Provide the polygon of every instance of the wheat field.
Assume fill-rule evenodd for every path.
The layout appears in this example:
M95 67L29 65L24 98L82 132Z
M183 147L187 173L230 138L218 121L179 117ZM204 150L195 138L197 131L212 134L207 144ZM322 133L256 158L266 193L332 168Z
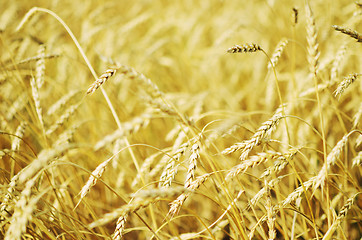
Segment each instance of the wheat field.
M362 153L362 3L344 0L332 1L310 1L264 0L249 1L197 0L166 1L162 0L108 1L9 1L2 0L0 12L0 168L1 172L0 213L0 239L10 240L27 239L181 239L269 239L362 239L361 159Z

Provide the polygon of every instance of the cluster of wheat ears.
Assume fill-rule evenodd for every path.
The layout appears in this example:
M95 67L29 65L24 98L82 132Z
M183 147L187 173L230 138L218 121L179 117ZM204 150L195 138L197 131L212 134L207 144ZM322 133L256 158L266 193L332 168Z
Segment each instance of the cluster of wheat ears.
M243 4L238 1L122 1L106 1L102 6L93 1L54 1L39 1L37 8L31 2L7 1L0 11L0 177L0 238L8 240L29 239L319 239L360 239L362 232L361 160L362 156L362 3L346 1L302 1L296 6L290 1L261 0Z

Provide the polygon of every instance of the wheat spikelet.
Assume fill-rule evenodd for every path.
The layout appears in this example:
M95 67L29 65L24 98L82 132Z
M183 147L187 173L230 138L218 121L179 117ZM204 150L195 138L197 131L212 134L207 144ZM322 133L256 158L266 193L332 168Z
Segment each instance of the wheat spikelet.
M137 174L137 175L134 179L131 186L134 188L135 187L139 184L142 175L144 176L148 175L148 173L150 170L151 166L154 162L157 157L162 153L160 152L156 152L158 153L153 154L145 159L143 163L140 168L140 170Z
M16 151L19 150L20 146L21 139L23 136L25 132L25 129L27 126L28 125L27 122L21 122L17 128L15 134L18 137L14 138L14 139L11 144L11 149L12 151Z
M306 97L312 94L315 94L316 92L316 87L311 87L306 90L300 93L298 96L300 98ZM329 86L330 88L330 84L326 83L321 83L317 85L317 91L320 92L326 89L328 89Z
M75 131L79 128L81 124L76 124L70 127L65 131L60 134L56 140L52 145L54 147L61 145L68 144L69 144L74 135Z
M199 152L199 146L196 142L191 148L191 154L190 156L189 165L185 182L184 184L185 188L189 188L195 178L195 172L197 165L197 161L200 157Z
M117 139L114 143L112 150L112 154L116 157L114 157L114 161L112 161L112 167L113 169L117 169L119 166L120 160L119 162L120 156L120 154L118 154L119 151L125 143L124 139Z
M236 151L242 151L240 158L241 160L245 160L248 155L254 147L260 145L265 138L269 135L270 135L274 128L278 125L279 121L283 116L282 115L282 109L281 107L276 110L276 112L272 117L272 118L262 124L262 125L255 133L250 140L247 140L240 143L237 143L226 149L221 152L223 154L228 154L232 153Z
M270 189L268 188L268 184L265 184L267 188L267 198L265 207L267 211L267 217L268 233L268 240L274 240L276 236L275 223L275 219L276 219L272 204L271 205Z
M317 176L315 176L304 182L297 188L291 193L289 194L285 200L283 200L281 206L284 207L286 206L297 199L298 198L303 194L304 190L306 191L314 185L317 179Z
M185 192L189 191L189 190L182 186L175 186L177 187L163 188L157 188L142 190L137 192L133 194L131 194L131 197L137 199L156 198L156 197L161 198L173 197L173 196L181 194Z
M119 217L116 224L116 229L115 227L114 233L112 237L113 240L118 240L122 239L125 227L127 220L129 214L127 213L125 213L125 214Z
M38 54L39 58L36 62L36 80L37 88L39 89L43 86L44 80L45 66L45 62L44 58L45 54L45 45L43 44L42 43L39 47L37 54Z
M362 42L362 35L357 32L357 31L349 29L350 28L340 27L342 26L333 25L332 27L337 31L339 31L357 40L357 42Z
M361 145L362 145L362 134L361 134L357 137L356 141L355 146L358 147Z
M333 223L325 234L322 240L326 240L331 239L332 236L335 231L347 214L349 210L352 206L354 204L354 200L359 193L357 193L347 200L346 202L341 209L337 217Z
M273 173L277 174L278 173L288 165L290 159L291 161L297 152L297 150L294 150L294 149L288 152L289 153L281 154L278 158L277 156L275 163L274 161L274 166L268 168L261 174L259 178L262 179L266 177L271 175Z
M189 145L188 141L179 147L172 156L173 157L169 158L166 156L161 159L160 163L156 165L156 166L150 173L150 177L156 176L161 170L164 166L164 169L161 174L159 182L159 186L161 187L162 186L167 187L171 185L172 180L176 174L178 165L175 163L179 161L179 160L184 154L189 146Z
M88 88L87 93L87 94L91 94L93 93L104 83L111 77L115 74L118 69L117 67L113 68L110 68L105 71L101 76L99 76L97 80Z
M294 27L298 22L298 9L294 7L292 9L293 13L292 11L292 23Z
M260 190L259 190L257 194L255 194L253 198L249 201L249 205L251 206L255 206L259 201L267 192L268 188L274 188L276 184L277 184L281 181L281 177L279 177L275 179L270 180L272 181L267 182L267 186L265 186Z
M357 73L353 73L343 79L343 80L338 86L334 93L335 97L339 96L340 95L355 81L360 74Z
M146 112L136 117L127 122L122 123L121 129L118 129L111 134L107 135L102 139L95 144L94 149L96 151L97 151L111 143L124 136L126 136L137 132L142 128L146 127L149 123L152 116L150 113Z
M303 186L301 186L296 189L290 194L288 196L282 203L282 207L284 207L289 204L297 198L300 197L304 190L308 190L309 188L313 186L313 189L317 189L318 187L324 183L325 178L328 173L329 168L333 165L334 165L340 154L343 148L346 144L348 139L348 134L347 134L340 140L328 155L327 158L327 164L323 166L317 175L313 177L301 184Z
M331 166L333 166L339 157L340 153L342 152L343 148L346 144L348 139L348 135L345 135L335 146L332 150L328 155L326 160L327 162L328 163L324 164L322 168L319 172L317 176L317 178L313 188L316 189L321 185L323 185L325 179Z
M333 83L337 81L337 77L341 63L345 55L347 47L344 43L339 49L334 60L332 64L331 73L331 83Z
M35 178L27 181L24 189L21 193L20 199L16 203L15 210L13 215L10 221L10 226L6 232L4 240L20 240L22 236L26 231L27 224L31 221L32 217L32 213L38 201L42 196L42 194L35 197L30 198L32 190L31 192L32 187L36 184Z
M26 180L30 178L36 173L44 167L54 161L58 159L56 158L61 154L63 154L68 151L71 147L72 146L66 145L62 145L64 146L59 146L56 148L48 149L44 149L39 153L37 158L32 161L29 165L22 169L23 170L16 175L18 175L18 179L16 183L17 184L23 184Z
M359 151L357 155L352 159L352 167L361 166L362 158L362 151Z
M306 5L306 16L307 26L306 28L307 32L308 52L308 61L310 69L310 72L314 75L316 75L318 71L318 65L319 57L320 53L318 49L319 45L317 39L317 31L316 27L313 13L308 3Z
M178 213L180 211L181 207L187 198L189 196L186 194L181 194L177 199L170 203L170 208L168 214L168 216L172 217Z
M154 198L156 199L140 199L131 203L130 203L112 211L112 212L106 214L101 218L100 218L93 222L88 225L88 228L92 229L99 226L106 224L121 216L121 217L132 212L135 212L142 208L147 207L147 206L160 200L159 198Z
M33 99L34 99L35 107L39 121L42 127L44 127L44 124L42 114L42 110L40 102L39 91L38 87L37 86L36 80L32 77L30 83L32 91Z
M70 92L63 96L57 101L48 108L47 115L49 116L54 114L55 113L68 103L70 99L78 93L78 91L74 90L70 91Z
M191 195L191 192L187 192L180 195L177 199L170 203L170 208L168 214L169 217L173 217L174 215L178 213L186 199ZM196 178L195 180L191 182L188 188L191 191L193 191L199 188L208 178L208 177L212 174L209 173L205 174Z
M96 184L99 178L101 178L108 164L113 158L113 155L112 157L106 160L97 166L97 167L91 174L86 184L84 185L79 194L80 194L80 199L75 207L76 208L94 185Z
M179 161L179 157L181 157L183 153L181 152L174 157L170 158L162 173L160 177L159 183L159 187L170 187L172 183L172 181L177 173L179 165L179 163L176 163Z
M74 113L78 108L80 105L80 103L79 103L72 105L65 111L63 115L61 115L57 121L51 126L50 126L46 132L46 135L49 135L53 133L54 132L68 120L70 116L74 114Z
M361 121L362 113L362 104L361 102L358 110L356 114L354 115L353 120L353 128L357 128Z
M120 65L119 70L120 73L124 75L129 79L137 81L140 85L136 85L138 86L142 86L143 88L151 98L159 98L164 95L159 89L157 85L155 84L148 78L141 73L137 72L134 68L124 65Z
M226 177L226 180L229 180L234 177L245 172L246 172L249 167L254 167L269 160L269 159L278 158L284 155L280 154L282 153L272 152L270 151L266 153L258 153L258 155L249 157L249 158L244 161L240 164L231 169L228 173Z
M7 111L7 114L5 115L5 119L9 121L11 121L17 113L21 111L24 107L28 101L26 97L26 93L20 94L10 107Z
M239 45L235 45L235 46L228 49L227 52L230 53L236 53L249 52L253 52L260 51L262 50L260 46L257 44L251 43L253 44L245 44L241 46Z
M353 204L354 204L354 200L359 193L356 194L352 196L352 197L348 199L341 209L337 217L337 220L342 220L347 215L349 208L350 210Z
M57 58L61 56L58 54L48 54L42 53L39 55L38 55L24 59L18 62L17 64L23 64L28 63L33 61L37 61L36 62L41 60L42 58L43 60L48 59ZM40 51L42 44L39 49L39 51ZM39 54L39 52L37 53Z
M146 103L147 103L155 109L159 110L164 113L170 116L177 117L179 117L177 112L172 108L168 105L163 102L162 100L155 98L153 98L149 96L144 96L143 98Z
M286 39L282 39L278 44L275 49L271 57L271 59L269 63L268 64L268 69L272 69L271 68L276 66L284 50L288 43L288 40Z

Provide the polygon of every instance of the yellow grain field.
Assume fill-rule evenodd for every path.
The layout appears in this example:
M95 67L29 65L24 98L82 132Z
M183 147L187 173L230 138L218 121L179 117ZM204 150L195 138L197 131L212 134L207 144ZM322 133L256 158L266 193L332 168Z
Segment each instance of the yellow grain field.
M199 239L278 239L297 240L360 239L362 232L361 158L362 154L362 3L344 0L321 1L258 0L254 1L194 0L167 1L163 0L109 1L52 0L10 1L0 0L0 214L0 239L11 240L30 239L73 240L86 239L171 239L176 240Z

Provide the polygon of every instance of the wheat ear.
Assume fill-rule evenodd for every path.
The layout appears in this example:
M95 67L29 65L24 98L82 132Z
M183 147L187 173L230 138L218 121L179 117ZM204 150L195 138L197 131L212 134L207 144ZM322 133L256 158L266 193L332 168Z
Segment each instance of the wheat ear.
M353 120L353 126L354 128L359 127L357 126L361 123L362 113L362 103L360 103L360 105L356 114L354 115Z
M115 74L118 68L116 67L114 68L110 68L105 71L101 76L99 76L97 80L88 88L87 93L87 94L91 94L93 93L103 84L111 77Z
M4 240L20 240L22 236L26 231L27 224L31 221L33 212L39 199L41 198L43 194L39 194L39 195L35 197L31 197L32 187L37 183L36 178L38 177L34 177L34 178L26 182L25 188L21 193L20 199L16 202L15 210L10 221L10 225L5 235Z
M189 188L192 183L195 179L195 173L197 165L197 161L200 157L199 152L199 146L196 142L191 148L191 153L189 163L189 165L185 182L184 184L185 188Z
M87 182L83 187L80 192L80 199L75 207L76 208L94 185L96 184L98 179L102 176L108 164L113 158L115 156L112 156L112 157L106 160L99 165L97 167L91 174Z
M357 155L352 159L352 167L359 166L361 166L362 160L362 151L359 151Z
M357 40L357 42L362 42L362 35L357 32L357 31L349 29L350 28L340 27L342 26L333 25L332 27L337 31L339 31Z
M318 64L320 52L318 51L319 45L317 39L317 31L315 23L314 16L312 10L309 5L310 4L306 4L306 13L307 29L306 27L307 33L308 53L308 61L311 73L315 75L317 74L318 70Z
M191 192L187 192L182 194L177 198L177 199L170 203L170 208L168 214L169 217L172 217L180 211L181 207L185 201L191 194ZM193 181L191 183L188 188L190 191L194 191L200 187L209 177L212 174L208 173L198 177Z
M362 74L355 73L353 73L351 74L343 79L343 80L338 86L334 93L335 97L339 96L340 95L355 81L356 81L357 77L358 77Z
M286 39L282 39L278 44L275 49L270 59L270 62L268 64L268 69L272 69L271 68L276 66L284 50L288 43L288 40Z
M50 126L46 132L46 135L49 135L53 133L54 132L67 121L72 114L74 114L74 113L80 105L80 103L78 103L73 105L72 105L66 110L64 114L60 116L58 120L52 125Z
M270 190L267 183L265 183L265 185L267 188L267 198L265 207L267 211L267 216L268 234L268 240L273 240L276 238L275 221L276 217L275 216L275 212L273 209L273 207L271 201Z
M282 107L279 107L276 111L276 112L272 117L272 118L262 124L262 125L255 133L250 140L247 140L240 143L237 143L226 149L221 152L223 154L228 154L232 153L236 151L242 151L240 158L240 160L244 160L246 159L248 155L254 147L260 145L265 138L269 135L270 135L273 130L278 124L280 119L283 117L282 112Z
M36 78L37 88L40 89L44 83L45 65L45 45L43 44L42 43L39 47L37 54L38 54L39 58L36 62Z
M343 207L341 209L337 217L324 236L322 240L327 240L331 239L333 234L342 221L343 220L354 203L354 200L359 193L357 193L347 200Z
M263 49L257 44L254 43L250 44L246 44L239 46L241 45L235 45L235 46L228 49L227 52L230 53L235 53L252 52L260 51Z
M144 201L144 199L156 199L160 200L164 198L170 197L184 192L187 190L183 187L176 187L172 188L163 188L144 190L141 191L131 196L135 198L135 202ZM132 210L130 211L126 211L118 218L112 239L115 240L120 240L123 236L126 222L130 212L134 212L138 210ZM133 203L129 203L128 205L133 205Z

